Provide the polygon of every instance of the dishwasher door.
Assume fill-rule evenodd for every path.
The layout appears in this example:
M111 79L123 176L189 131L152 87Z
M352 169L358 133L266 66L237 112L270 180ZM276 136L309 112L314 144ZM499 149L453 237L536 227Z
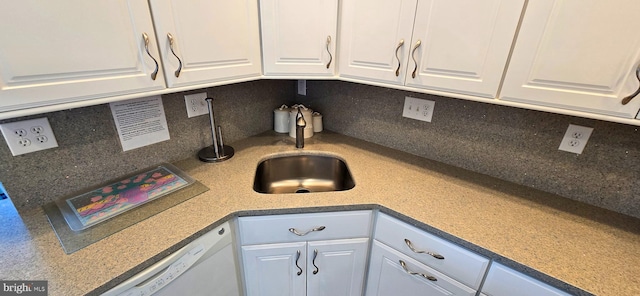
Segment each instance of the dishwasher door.
M104 296L123 295L131 296L138 295L152 295L156 296L169 295L209 295L240 296L240 290L230 226L227 222L197 239L143 271L103 294Z

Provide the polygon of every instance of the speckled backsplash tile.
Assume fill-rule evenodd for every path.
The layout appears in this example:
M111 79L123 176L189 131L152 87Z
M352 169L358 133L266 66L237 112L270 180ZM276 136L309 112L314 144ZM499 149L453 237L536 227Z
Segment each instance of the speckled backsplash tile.
M346 82L326 81L307 81L307 97L299 97L299 101L324 114L324 128L435 160L564 196L569 198L640 218L640 135L638 127L601 121L442 97ZM594 131L583 153L579 155L557 150L560 142L569 124L574 124L593 127ZM405 95L435 101L435 110L431 124L401 117Z
M333 131L542 190L640 218L640 135L637 127L627 125L448 98L338 81L307 81L307 95L296 100L324 114L324 128ZM193 156L211 141L207 115L188 119L182 92L163 96L171 140L126 152L122 152L108 104L8 120L48 117L61 147L14 157L0 136L0 177L17 208L32 207L78 190L160 162L170 162ZM262 80L205 89L215 100L216 116L228 143L271 129L273 120L272 110L284 103L294 102L296 82L287 80ZM569 123L595 128L583 154L579 155L557 150L562 137ZM435 112L431 124L401 117L405 95L436 101Z
M47 117L59 144L58 148L13 157L5 142L0 136L0 178L17 209L34 207L89 186L162 162L171 162L193 156L203 147L212 144L208 116L202 116L187 118L184 94L206 91L214 100L217 123L222 126L224 138L227 143L248 137L269 130L273 123L273 109L284 103L289 103L293 100L295 92L295 82L280 80L262 80L166 95L162 96L171 140L129 151L123 152L119 142L111 112L108 104L55 112L2 121L6 122L34 118Z

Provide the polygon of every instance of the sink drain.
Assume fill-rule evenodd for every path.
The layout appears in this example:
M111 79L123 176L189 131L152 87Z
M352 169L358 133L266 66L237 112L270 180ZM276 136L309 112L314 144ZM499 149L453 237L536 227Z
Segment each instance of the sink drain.
M294 192L297 193L310 193L311 191L309 189L303 188L299 188Z

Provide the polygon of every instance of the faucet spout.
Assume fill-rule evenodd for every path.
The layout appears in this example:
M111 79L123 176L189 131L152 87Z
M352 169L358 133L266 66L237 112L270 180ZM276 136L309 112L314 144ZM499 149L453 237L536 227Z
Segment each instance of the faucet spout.
M298 108L297 114L296 117L296 148L303 148L304 146L304 130L306 126L306 122L302 113L301 112L301 108Z

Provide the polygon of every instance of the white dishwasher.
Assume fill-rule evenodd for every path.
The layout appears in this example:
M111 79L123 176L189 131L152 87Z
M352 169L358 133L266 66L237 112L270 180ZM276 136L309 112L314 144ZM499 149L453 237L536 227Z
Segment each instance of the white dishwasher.
M118 295L134 296L151 295L159 296L164 295L216 295L231 296L240 295L240 285L238 278L230 225L226 222L195 240L184 247L112 289L101 295L107 296Z

